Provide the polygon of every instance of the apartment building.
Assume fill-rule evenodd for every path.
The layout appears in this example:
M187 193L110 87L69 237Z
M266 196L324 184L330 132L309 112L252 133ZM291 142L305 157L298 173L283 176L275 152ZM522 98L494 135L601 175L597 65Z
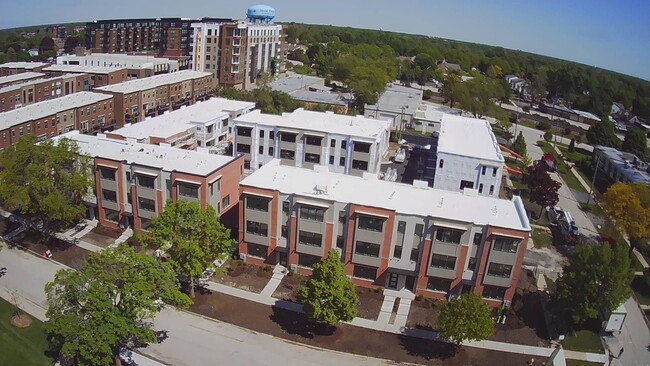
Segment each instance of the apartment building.
M522 201L517 195L511 200L479 196L471 192L460 193L430 188L422 180L409 185L380 180L375 176L357 177L329 172L325 166L310 170L282 165L280 160L273 160L240 182L239 229L239 254L247 263L279 263L304 274L309 274L314 264L334 248L340 253L348 275L355 284L401 290L406 289L423 296L440 299L467 292L478 293L487 302L495 306L512 300L520 273L527 241L531 230Z
M209 72L213 73L218 80L219 76L220 44L221 28L225 23L213 22L208 23L202 22L200 23L192 23L193 41L191 55L191 69L196 71Z
M95 187L95 197L87 199L87 204L92 208L89 212L96 213L100 223L110 227L131 227L138 231L145 230L149 227L153 218L163 211L166 201L180 199L200 202L202 209L211 206L223 217L231 211L236 215L238 210L231 210L238 205L238 189L240 180L243 174L243 158L209 154L206 150L192 151L179 149L168 146L159 146L107 138L102 134L94 136L80 134L76 130L61 136L76 141L82 153L92 157L94 161Z
M433 187L447 190L460 192L466 189L476 190L478 195L498 197L503 171L505 167L505 161L489 122L485 120L465 117L455 115L445 114L442 117L436 150L435 167L426 167L434 170L434 176Z
M641 160L640 158L633 154L621 151L611 147L601 146L595 146L593 151L591 163L593 168L598 170L599 179L604 179L607 183L612 184L617 182L632 183L637 183L650 185L650 164Z
M41 70L51 77L60 75L74 73L90 75L90 88L92 89L108 85L118 84L128 80L128 69L123 67L84 66L82 65L53 65Z
M203 100L208 98L216 87L214 76L210 73L186 70L173 73L157 75L142 79L134 80L112 85L96 88L96 92L111 94L115 97L115 113L118 127L122 126L128 122L138 122L143 120L147 117L152 117L162 114L166 111L178 109L183 105L189 105L194 104L196 100Z
M80 130L84 132L91 132L110 127L115 123L114 116L114 101L111 95L82 91L76 93L32 104L6 112L0 113L0 150L16 142L21 137L28 134L35 134L41 140L59 135L72 130Z
M18 84L32 80L45 78L47 76L42 73L28 72L24 72L24 73L8 75L6 76L0 76L0 87L4 87L6 86Z
M244 90L246 82L246 67L248 44L248 34L245 20L234 23L224 24L221 29L220 52L220 56L218 65L219 85L226 87L232 87Z
M100 66L98 67L128 68L128 79L134 79L148 77L154 75L176 72L180 70L181 64L178 60L173 60L169 58L156 57L145 55L111 54L106 53L92 54L87 54L80 52L80 54L57 56L57 65L76 65L89 67Z
M31 104L67 95L81 91L89 91L90 78L87 74L64 74L57 77L31 80L23 83L2 87L0 87L0 113Z
M232 128L231 124L233 119L254 109L256 103L231 100L213 97L203 102L199 101L195 104L190 106L182 106L179 110L168 112L156 117L150 118L135 124L128 124L117 130L107 133L107 137L125 140L133 139L139 142L153 144L167 143L174 147L193 149L197 147L212 147L221 141L226 142Z
M279 158L282 164L311 169L315 165L327 165L332 172L361 176L365 173L375 174L379 172L382 158L387 154L391 124L387 121L371 119L360 116L339 115L332 112L319 112L309 111L299 108L293 112L280 115L264 114L257 110L237 118L232 122L235 128L234 139L234 152L244 154L246 171L252 172L274 159Z
M41 72L44 68L49 66L51 64L39 62L8 62L6 63L0 64L0 76L6 76L24 73L27 72Z

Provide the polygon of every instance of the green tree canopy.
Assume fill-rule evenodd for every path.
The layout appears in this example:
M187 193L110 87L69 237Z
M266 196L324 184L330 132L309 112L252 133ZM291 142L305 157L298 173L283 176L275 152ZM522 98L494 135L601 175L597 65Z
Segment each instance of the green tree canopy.
M511 147L513 151L522 156L526 156L527 154L527 145L524 137L522 132L520 131L516 138Z
M494 322L491 316L491 310L490 306L483 302L477 294L471 293L467 293L459 297L455 297L447 302L443 302L438 311L439 330L442 337L452 342L457 346L466 341L480 341L490 336L493 332L493 328Z
M442 81L442 85L440 91L443 96L446 99L444 100L449 102L452 109L454 105L460 98L462 92L461 87L462 80L459 74L454 72L450 72L443 76Z
M344 265L340 258L339 252L333 249L329 253L327 257L323 259L314 265L312 275L303 287L298 290L298 300L303 304L303 308L306 314L313 320L331 325L343 321L350 321L357 315L357 305L359 300L352 282L346 277Z
M89 194L93 185L91 164L89 158L80 154L77 144L70 139L62 138L56 143L48 139L37 144L35 135L30 134L19 139L17 143L4 149L0 154L0 163L3 168L0 174L0 198L6 205L18 207L22 213L36 222L42 222L45 234L59 230L84 216L86 209L82 201L85 194Z
M222 225L216 212L212 205L203 210L198 202L188 202L183 200L168 201L162 213L153 219L149 229L150 233L149 237L145 240L148 246L165 250L170 256L170 262L173 269L178 273L187 277L190 288L190 297L194 298L194 279L198 278L207 268L213 268L213 261L225 258L231 251L235 242L230 236L230 230Z
M189 306L191 300L179 290L179 284L173 271L168 264L159 262L151 256L136 253L133 248L122 245L91 254L78 271L61 269L57 272L53 282L48 283L45 288L48 305L47 316L49 320L44 324L52 349L59 353L66 359L77 365L105 365L113 363L119 365L119 352L121 348L132 348L134 344L145 344L155 342L156 338L151 322L156 313L162 309L163 305L159 300L181 308Z
M588 142L592 145L597 145L615 147L619 147L620 141L616 135L614 125L608 119L604 119L596 124L591 126L588 130L586 135Z
M570 264L564 268L561 276L558 280L556 296L575 324L580 325L585 321L597 317L599 311L607 313L615 309L630 296L630 286L634 273L630 265L630 258L625 247L620 245L611 246L607 243L602 244L577 246Z
M641 159L647 161L650 157L646 135L645 131L639 128L630 128L626 133L622 146L622 150L636 155Z

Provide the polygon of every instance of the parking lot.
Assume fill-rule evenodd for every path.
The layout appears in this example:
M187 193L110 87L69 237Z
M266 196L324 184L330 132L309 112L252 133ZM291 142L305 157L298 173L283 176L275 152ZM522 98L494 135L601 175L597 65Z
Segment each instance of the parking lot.
M407 184L412 184L415 179L424 180L424 173L423 164L420 164L420 160L426 160L427 151L423 151L419 154L415 154L410 151L406 151L406 157L403 163L392 162L387 164L383 164L381 169L382 173L387 171L388 168L396 169L397 173L397 182Z

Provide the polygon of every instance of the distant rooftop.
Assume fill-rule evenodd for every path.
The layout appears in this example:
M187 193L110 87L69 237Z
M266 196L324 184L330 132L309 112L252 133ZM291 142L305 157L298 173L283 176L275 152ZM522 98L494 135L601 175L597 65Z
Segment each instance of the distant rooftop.
M574 112L580 115L585 118L588 118L593 120L600 121L601 119L600 117L592 113L580 110L574 109L573 110Z
M117 84L109 85L97 88L94 90L125 94L157 88L161 86L204 77L213 75L212 73L186 70L167 74L157 75L141 79L128 81Z
M375 105L365 105L366 114L371 113L376 110L397 113L413 114L422 100L422 90L390 83L385 92L381 95L377 104ZM402 107L406 107L403 110Z
M53 99L32 104L10 111L0 113L0 130L4 130L23 123L53 115L60 112L74 108L91 104L106 100L111 99L112 95L90 92L78 92Z
M358 177L328 172L326 167L320 166L316 168L320 171L280 165L280 159L274 159L240 182L241 185L276 190L282 193L346 203L350 203L393 210L398 213L453 220L481 225L489 225L512 229L530 231L530 226L521 199L516 195L512 201L490 197L466 195L462 193L430 188L421 188L410 185L380 180L375 176ZM326 192L317 192L317 186Z
M313 76L298 74L291 74L286 77L280 78L274 81L270 85L271 89L291 94L293 92L303 88L308 87L314 84L324 82L323 78Z
M423 102L423 103L419 105L416 111L413 116L416 119L427 121L442 122L443 114L459 114L462 112L454 109L444 105Z
M596 146L595 149L601 151L610 161L630 182L637 183L642 183L650 186L650 173L642 169L638 169L634 164L641 161L638 157L633 154L621 151L611 147L601 146Z
M19 69L26 69L30 70L35 68L37 67L50 65L48 63L38 62L8 62L6 63L0 64L0 68Z
M46 75L42 73L30 72L26 72L22 73L0 77L0 85L2 85L17 82L24 80L27 80L37 78L42 78L46 77Z
M57 57L57 65L64 65L70 62L77 62L82 66L122 67L135 68L150 68L154 65L175 63L179 63L177 61L166 58L161 58L152 56L144 55L112 54L114 53L95 53L97 54L81 55L67 55Z
M505 161L497 142L494 134L488 121L482 119L478 119L447 114L443 114L442 121L438 142L438 152L470 157L487 160L503 162Z
M257 110L251 112L243 115L232 121L236 124L257 124L289 129L299 131L312 131L377 139L380 137L382 132L390 130L390 122L368 118L359 115L355 116L335 114L332 112L322 112L308 111L300 108L290 113L284 113L281 115L264 114Z
M94 66L72 65L53 65L42 70L45 72L62 72L81 73L104 74L108 74L115 71L127 69L124 67L110 67Z
M338 94L333 93L310 91L299 90L292 93L291 96L293 99L306 102L345 106L347 104L343 97Z
M31 85L48 81L56 82L64 78L77 76L80 74L63 74L56 77L48 78L44 78L32 79L19 84L15 84L7 86L0 87L0 93L2 93L13 90L18 90L23 87Z
M55 141L63 137L71 139L77 142L81 152L89 156L97 157L155 168L170 172L175 171L201 176L206 176L237 158L220 155L211 154L201 151L187 150L164 146L153 145L106 138L103 134L96 136L81 134L77 131L72 131L65 134L54 137Z

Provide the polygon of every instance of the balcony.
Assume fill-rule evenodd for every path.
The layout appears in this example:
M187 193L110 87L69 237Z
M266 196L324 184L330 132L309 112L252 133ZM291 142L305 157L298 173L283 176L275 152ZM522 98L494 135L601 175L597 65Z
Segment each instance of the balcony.
M398 269L410 271L415 271L417 263L416 261L411 260L408 258L405 259L393 257L389 259L389 263L388 264L389 268L393 268Z

